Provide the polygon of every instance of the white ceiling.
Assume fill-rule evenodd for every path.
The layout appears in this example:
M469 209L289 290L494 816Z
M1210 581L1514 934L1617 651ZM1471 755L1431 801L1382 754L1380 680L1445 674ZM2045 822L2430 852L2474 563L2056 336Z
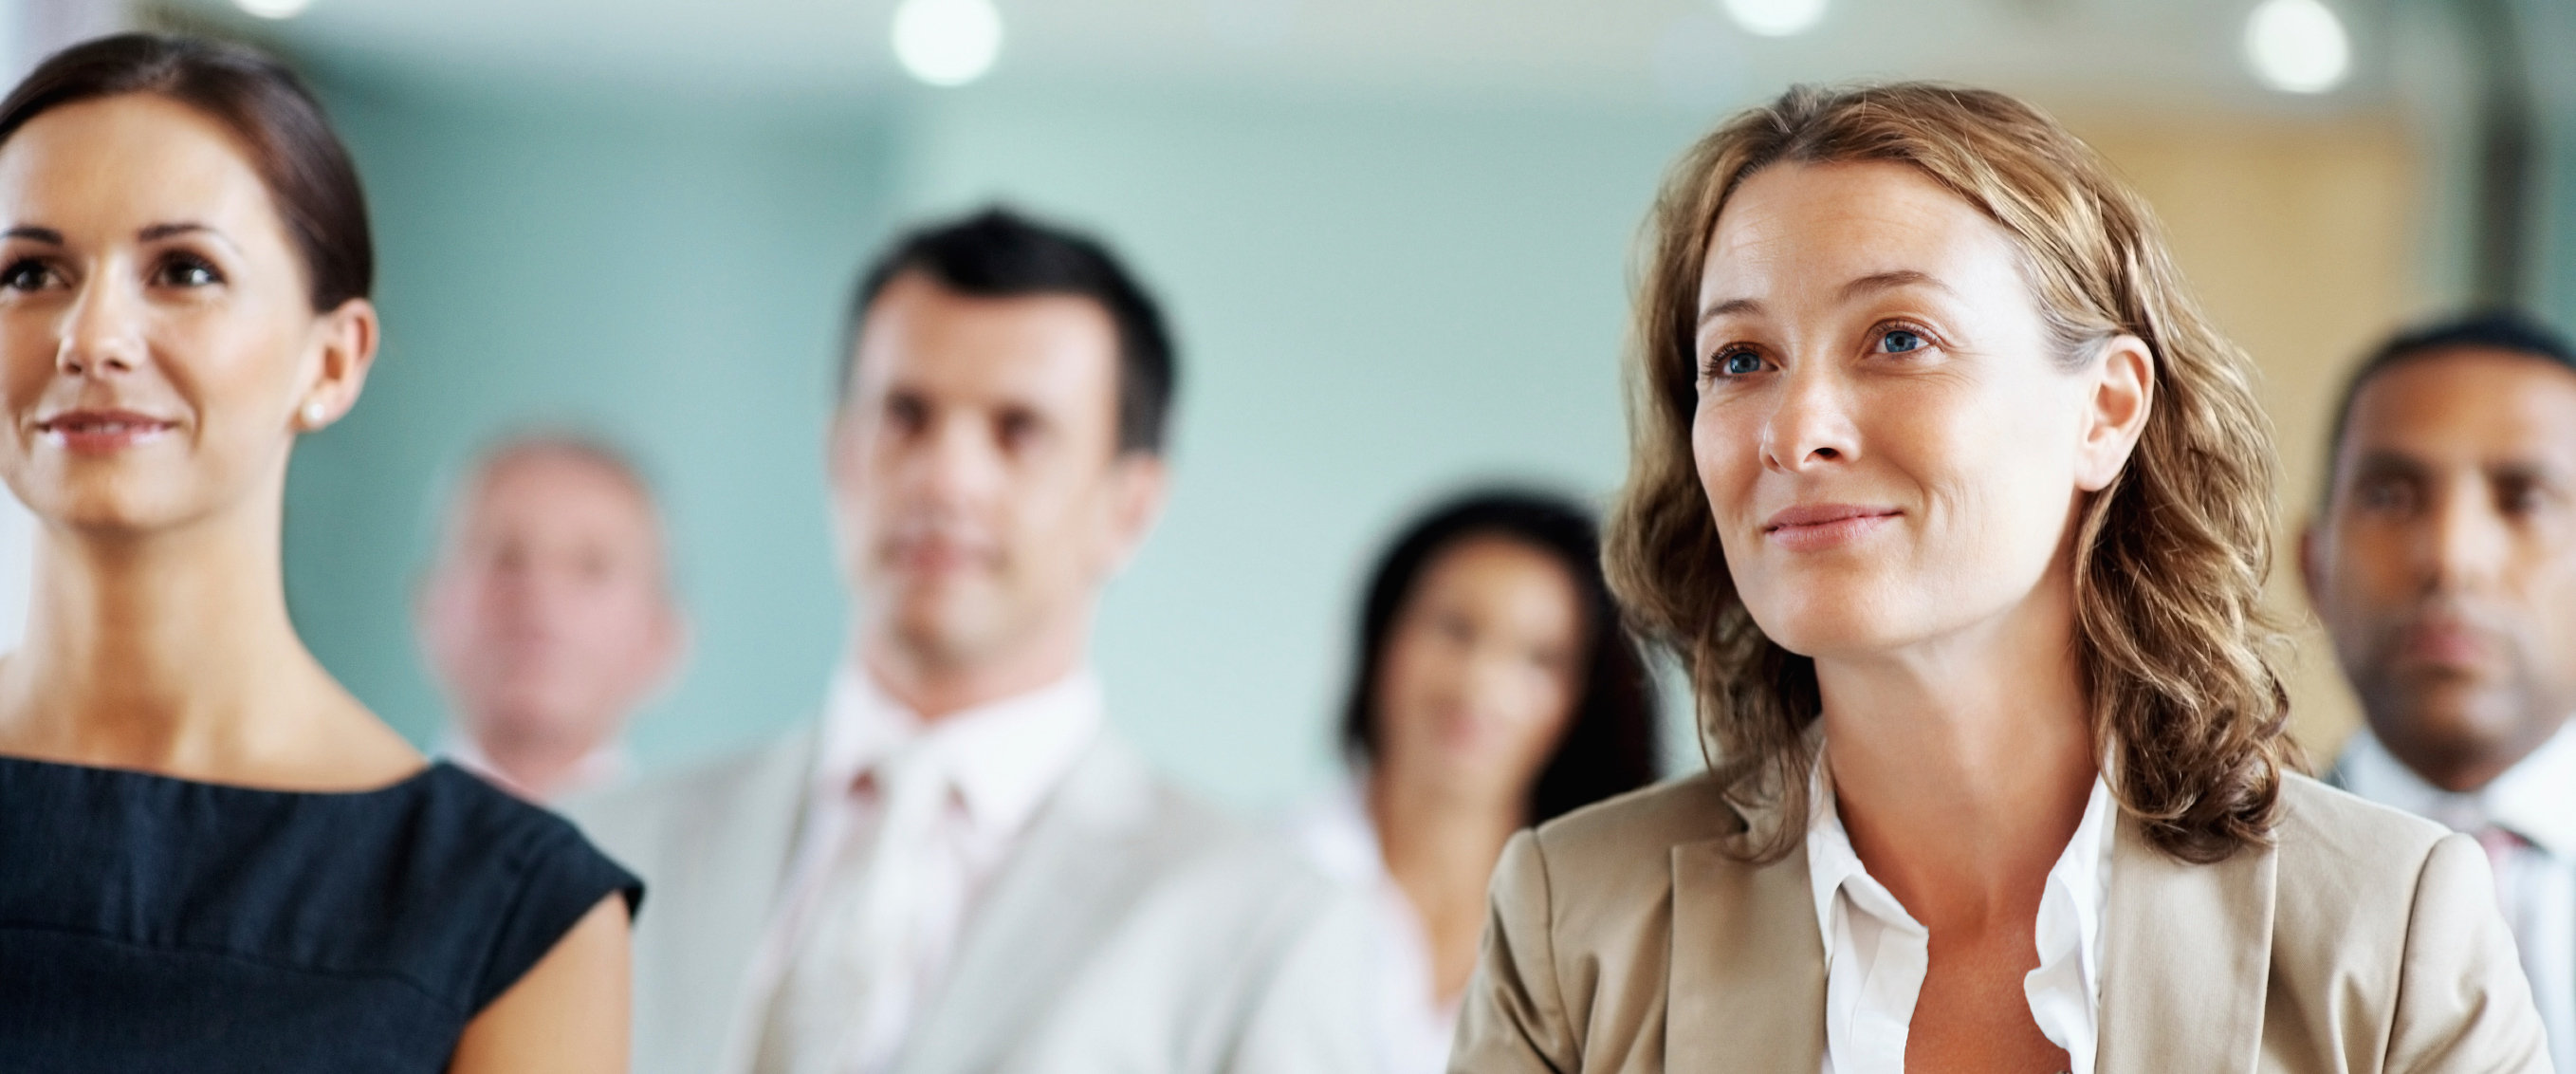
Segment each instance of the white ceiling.
M2252 0L1834 0L1821 26L1797 39L1758 39L1736 29L1710 0L1000 0L1008 35L994 82L1113 81L1180 87L1238 85L1369 92L1390 87L1545 98L1671 101L1694 106L1729 104L1790 82L1866 77L1940 77L2101 101L2329 111L2369 101L2385 91L2382 0L2334 0L2356 33L2358 78L2324 100L2295 100L2257 88L2239 60L2237 38ZM241 28L297 52L432 74L779 95L840 94L895 82L886 36L893 0L318 0L299 18L269 25L239 14L226 0L170 0L180 12Z

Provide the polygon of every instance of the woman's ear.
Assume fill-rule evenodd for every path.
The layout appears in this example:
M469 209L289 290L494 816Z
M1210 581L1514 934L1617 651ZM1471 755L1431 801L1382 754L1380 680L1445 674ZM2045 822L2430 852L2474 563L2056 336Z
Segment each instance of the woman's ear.
M354 407L374 362L380 339L380 326L374 305L364 298L352 298L316 321L318 367L297 402L292 420L298 431L313 432L336 421Z
M2107 341L2086 376L2085 413L2076 467L2077 487L2088 493L2108 487L2124 468L2143 432L2152 409L2155 386L2155 364L2152 352L2140 338L2124 334Z

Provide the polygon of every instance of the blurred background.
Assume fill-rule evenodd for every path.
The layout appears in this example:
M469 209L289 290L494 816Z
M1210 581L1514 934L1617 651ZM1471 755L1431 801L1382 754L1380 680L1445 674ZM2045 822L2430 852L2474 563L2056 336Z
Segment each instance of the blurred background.
M2576 4L2565 0L904 0L172 0L0 0L0 50L20 73L51 48L118 26L214 32L271 48L312 80L358 159L377 229L386 346L362 405L298 452L288 501L290 607L310 646L351 689L418 743L435 743L446 718L412 636L412 604L448 487L481 444L533 422L592 430L631 447L660 487L696 641L688 666L630 735L646 768L666 768L752 744L816 712L847 616L829 550L820 452L845 297L862 260L905 223L998 200L1095 231L1125 254L1166 301L1184 350L1174 498L1162 527L1108 600L1097 653L1116 725L1182 780L1238 805L1276 804L1325 778L1364 564L1407 511L1471 479L1518 478L1600 501L1617 486L1625 453L1618 370L1634 236L1665 165L1726 113L1805 81L1936 76L2025 94L2094 142L2156 203L2202 299L2259 364L2281 439L2290 525L2314 502L2331 393L2359 352L2401 322L2470 304L2523 304L2564 327L2576 311L2576 64ZM2296 635L2296 732L2325 759L2356 718L2298 591L2285 532L2276 596ZM0 641L21 619L28 523L12 511L0 534ZM1667 749L1677 767L1699 758L1677 703Z

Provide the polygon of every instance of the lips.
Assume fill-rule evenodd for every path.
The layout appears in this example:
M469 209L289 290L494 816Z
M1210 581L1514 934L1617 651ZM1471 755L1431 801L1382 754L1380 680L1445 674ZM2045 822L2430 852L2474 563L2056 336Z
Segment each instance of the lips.
M2399 663L2448 670L2475 670L2490 663L2498 647L2490 632L2456 619L2435 619L2414 623L2399 635L2396 656Z
M1790 507L1775 514L1762 525L1765 536L1793 551L1816 551L1844 546L1862 539L1893 523L1902 512L1892 507L1852 504L1807 504Z
M173 431L177 423L146 414L119 410L81 410L60 413L39 421L36 427L39 434L76 453L101 454L116 452L154 440Z

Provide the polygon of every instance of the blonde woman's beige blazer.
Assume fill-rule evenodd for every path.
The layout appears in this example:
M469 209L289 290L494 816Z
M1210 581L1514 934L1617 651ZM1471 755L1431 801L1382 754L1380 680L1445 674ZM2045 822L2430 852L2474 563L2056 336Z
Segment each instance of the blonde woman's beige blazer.
M2274 847L2207 865L2184 864L2148 846L2136 821L2123 816L2112 852L2100 998L2098 1074L2547 1072L2542 1025L2497 909L2485 854L2468 838L2296 776L2287 784ZM1720 838L1755 821L1727 804L1705 776L1634 793L1516 836L1497 867L1482 959L1465 999L1451 1071L1476 1074L1816 1073L1822 1064L1826 968L1803 849L1772 865L1748 866L1721 853Z

